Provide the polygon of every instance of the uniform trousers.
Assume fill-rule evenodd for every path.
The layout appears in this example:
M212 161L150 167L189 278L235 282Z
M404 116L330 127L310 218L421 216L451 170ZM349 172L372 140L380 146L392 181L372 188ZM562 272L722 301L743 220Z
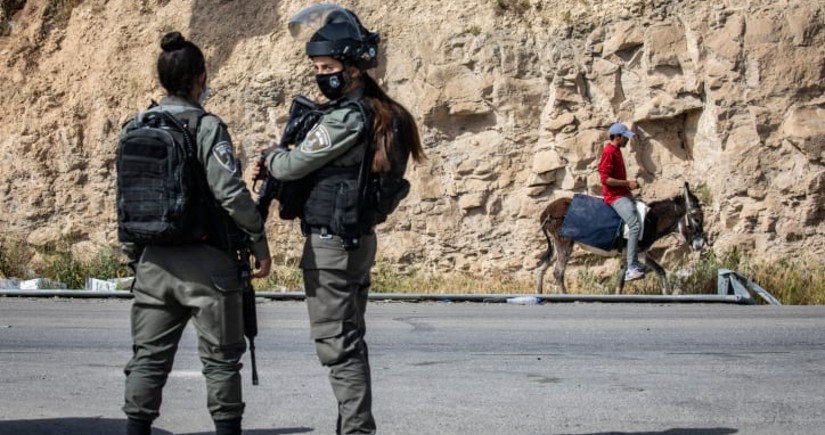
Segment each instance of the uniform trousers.
M320 363L329 368L329 379L338 404L338 416L335 433L339 435L362 434L375 434L376 426L372 413L371 376L366 339L365 313L370 282L370 271L376 255L376 239L374 234L361 236L358 249L344 250L340 237L311 234L306 237L301 265L303 272L311 334Z
M126 376L124 413L130 418L151 421L158 417L162 398L162 389L172 368L175 355L181 335L188 321L192 320L198 336L198 350L207 387L207 407L214 420L228 420L240 418L244 410L241 387L240 360L246 348L243 332L242 287L236 261L227 253L204 243L178 246L150 246L145 249L136 269L136 280L131 317L133 344L133 356L124 369Z

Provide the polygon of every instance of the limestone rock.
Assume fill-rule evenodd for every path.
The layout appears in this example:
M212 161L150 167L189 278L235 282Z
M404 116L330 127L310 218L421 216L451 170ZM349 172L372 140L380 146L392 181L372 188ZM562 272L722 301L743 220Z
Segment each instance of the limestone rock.
M487 192L478 192L476 193L471 193L463 195L459 197L458 204L461 209L466 210L483 206L486 200L487 196Z
M523 2L519 9L497 10L472 0L405 2L362 0L353 6L366 27L382 34L380 65L368 73L415 117L427 158L407 168L412 192L379 231L383 258L401 268L412 265L434 271L458 268L477 275L493 271L528 277L545 240L538 231L538 216L548 201L580 192L602 195L597 166L609 124L618 121L629 123L639 135L624 152L629 175L643 180L642 198L652 200L672 195L686 181L703 193L706 232L718 254L736 248L757 260L799 253L820 259L825 252L825 56L825 5L819 2L761 0L712 2L595 0L588 2L549 0ZM213 95L205 106L228 124L238 156L247 168L262 146L269 146L280 137L292 97L301 94L320 101L302 45L290 38L284 20L307 5L299 0L214 2L206 8L197 1L126 0L54 2L57 14L46 14L44 0L2 0L0 23L0 84L0 124L4 125L0 141L0 236L23 238L37 248L66 241L79 253L116 245L114 148L121 124L163 94L153 69L163 31L180 30L205 50ZM300 257L301 237L296 223L273 219L266 223L270 242L286 259ZM661 249L676 252L674 239L667 239Z
M644 45L644 34L638 22L632 21L624 21L613 24L608 30L610 35L604 43L602 53L604 57L618 52L632 49Z
M681 68L683 59L687 51L687 45L684 32L680 25L670 23L653 26L646 32L645 43L645 48L648 65L652 69L663 66Z
M533 157L532 170L535 174L541 174L556 170L564 167L565 165L563 160L556 150L547 150L538 153Z
M816 161L825 162L825 104L823 105L795 107L790 110L785 119L782 125L782 130L787 140L803 153L809 160Z
M591 130L586 130L569 139L564 140L556 145L556 149L560 155L569 162L576 169L583 169L599 158L601 154L602 147L607 138L605 131Z

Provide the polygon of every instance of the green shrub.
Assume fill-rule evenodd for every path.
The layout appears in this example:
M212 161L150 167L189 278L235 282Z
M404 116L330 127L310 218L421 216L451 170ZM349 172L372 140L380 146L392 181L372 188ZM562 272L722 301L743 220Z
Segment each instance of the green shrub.
M34 251L26 246L25 242L19 239L2 237L0 240L0 276L4 277L27 278L33 274L28 268L28 264L32 256Z
M35 271L37 275L64 283L71 289L81 289L85 288L87 278L96 278L100 279L121 278L133 275L122 257L110 247L101 247L98 252L91 260L85 261L79 260L71 251L69 242L61 241L54 246L48 247L42 254L44 258L44 265Z

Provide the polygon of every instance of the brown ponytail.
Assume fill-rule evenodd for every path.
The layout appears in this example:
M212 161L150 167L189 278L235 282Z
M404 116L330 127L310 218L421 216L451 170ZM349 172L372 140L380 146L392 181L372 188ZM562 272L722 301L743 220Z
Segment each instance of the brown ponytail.
M373 172L383 173L388 172L392 169L392 156L396 153L402 153L406 156L411 156L416 163L421 162L425 157L418 130L413 117L407 109L387 95L378 85L372 77L364 71L361 76L364 80L365 90L365 98L369 101L374 113L373 134L375 150L371 168ZM404 148L400 150L393 149L396 143L396 135L399 135L397 143Z

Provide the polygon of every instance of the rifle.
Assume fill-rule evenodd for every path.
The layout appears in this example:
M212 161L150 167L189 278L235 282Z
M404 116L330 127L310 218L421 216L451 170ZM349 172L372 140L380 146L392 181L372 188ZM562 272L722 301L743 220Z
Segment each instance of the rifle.
M305 97L300 95L294 98L289 112L289 116L279 143L277 147L287 149L290 144L295 144L302 140L319 119L322 114L318 109L319 105ZM273 178L267 169L261 177L262 182L258 192L258 209L263 219L267 219L272 201L276 199L281 203L279 208L281 219L294 219L299 214L294 211L289 199L295 195L289 195L291 182L283 182ZM266 150L260 154L259 163L265 169ZM258 180L255 180L256 185Z
M249 341L249 345L252 373L252 384L258 386L259 382L256 363L254 340L258 332L257 317L255 301L255 291L252 285L251 276L250 253L248 248L243 248L238 251L238 261L240 272L241 282L243 286L242 293L242 304L244 327L244 334Z
M242 248L238 250L238 259L241 281L243 286L242 301L244 324L244 334L248 341L252 368L252 385L259 385L256 363L254 340L258 333L257 316L255 300L255 291L252 285L251 277L250 252L248 247L241 243ZM302 139L317 121L320 116L307 116L319 106L303 96L298 96L293 101L290 111L290 116L278 146L285 148L290 144ZM275 199L280 199L283 192L283 183L273 177L266 170L262 184L258 192L259 196L255 204L264 222L266 221L271 203ZM265 153L261 153L260 164L264 168Z

